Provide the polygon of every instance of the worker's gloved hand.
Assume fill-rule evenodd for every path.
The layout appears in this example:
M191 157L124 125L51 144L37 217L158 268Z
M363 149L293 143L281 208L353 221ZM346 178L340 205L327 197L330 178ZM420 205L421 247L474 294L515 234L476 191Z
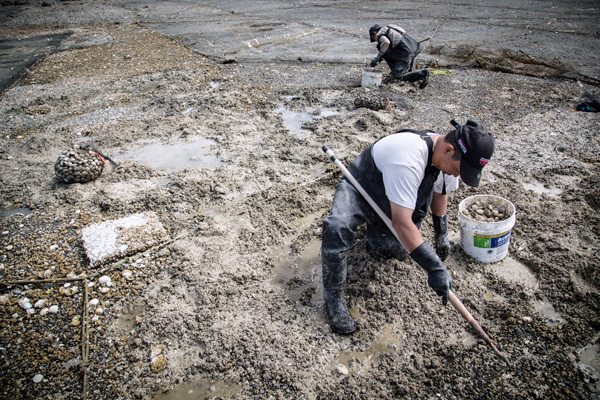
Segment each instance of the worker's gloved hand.
M450 246L448 237L447 226L447 215L439 216L433 215L433 224L435 235L435 248L438 255L442 262L447 258L450 252Z
M379 61L380 60L376 57L377 58L373 58L370 63L370 67L375 67Z
M420 246L415 249L410 255L413 260L428 272L428 284L442 299L443 305L447 304L449 293L452 287L451 279L446 268L431 246L427 242L423 242Z

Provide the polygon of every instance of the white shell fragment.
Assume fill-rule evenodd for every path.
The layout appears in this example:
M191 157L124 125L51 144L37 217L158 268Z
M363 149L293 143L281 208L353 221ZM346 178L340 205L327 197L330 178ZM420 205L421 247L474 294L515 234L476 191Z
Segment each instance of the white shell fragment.
M37 383L41 382L44 378L42 374L36 374L33 378L33 382L36 383Z
M34 305L35 308L43 308L46 302L46 300L45 299L41 299L37 301Z
M49 307L48 312L53 313L57 313L59 309L60 308L56 305L52 305L54 306Z
M99 304L99 300L97 299L93 299L89 301L89 305L91 306L95 306Z
M344 375L348 375L349 373L348 368L343 364L337 364L336 369L339 374Z
M105 284L111 281L111 278L110 277L105 275L105 276L100 277L99 280L100 283Z

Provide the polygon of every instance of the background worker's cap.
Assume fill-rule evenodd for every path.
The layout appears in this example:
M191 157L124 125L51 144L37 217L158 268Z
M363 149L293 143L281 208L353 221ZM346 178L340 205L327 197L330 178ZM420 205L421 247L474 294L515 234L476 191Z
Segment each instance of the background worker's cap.
M478 187L483 167L489 162L494 151L494 138L487 130L484 125L469 119L465 125L459 125L453 120L450 122L456 127L456 140L458 149L461 155L460 170L460 177L469 186Z
M375 24L369 29L369 33L370 41L372 42L376 41L373 38L373 33L377 31L381 28L381 26L377 24Z

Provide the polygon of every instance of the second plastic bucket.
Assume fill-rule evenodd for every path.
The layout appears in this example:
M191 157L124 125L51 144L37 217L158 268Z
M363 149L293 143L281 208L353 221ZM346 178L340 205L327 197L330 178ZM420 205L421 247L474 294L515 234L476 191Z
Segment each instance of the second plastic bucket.
M372 87L381 86L383 73L374 69L366 69L362 71L361 87Z
M481 262L490 263L502 260L507 254L510 241L511 232L516 220L516 211L514 205L509 201L501 197L490 195L476 195L464 199L459 205L458 219L460 230L460 244L463 250L469 255ZM506 209L505 219L494 222L489 222L477 221L464 212L468 209L478 201L483 207L489 204Z

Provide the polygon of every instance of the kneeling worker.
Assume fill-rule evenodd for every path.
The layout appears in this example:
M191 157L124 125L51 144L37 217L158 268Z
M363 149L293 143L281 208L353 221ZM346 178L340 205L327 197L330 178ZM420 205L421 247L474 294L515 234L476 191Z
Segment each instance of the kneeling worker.
M468 185L476 187L479 183L482 169L489 161L494 151L494 138L482 124L469 120L465 126L455 125L455 129L444 135L439 135L429 131L404 130L384 137L375 142L351 163L348 170L391 220L401 244L364 198L345 176L340 179L333 202L330 215L323 221L322 246L321 250L324 293L332 328L336 333L349 334L355 331L356 325L345 303L344 294L347 272L347 254L352 245L359 226L366 222L368 243L373 250L386 257L404 260L408 255L428 272L428 285L441 297L445 306L451 287L451 279L442 261L448 256L450 248L447 233L447 191L457 190L459 178ZM422 238L419 227L431 207L435 235L435 250Z
M382 59L386 61L391 71L391 76L392 80L399 80L411 82L421 81L419 88L422 89L428 85L429 79L429 72L427 69L414 71L415 60L417 56L421 51L420 43L407 34L405 30L399 26L391 24L387 26L383 27L376 24L370 28L369 33L371 42L377 42L377 48L379 51L376 57L371 61L370 66L374 68Z

